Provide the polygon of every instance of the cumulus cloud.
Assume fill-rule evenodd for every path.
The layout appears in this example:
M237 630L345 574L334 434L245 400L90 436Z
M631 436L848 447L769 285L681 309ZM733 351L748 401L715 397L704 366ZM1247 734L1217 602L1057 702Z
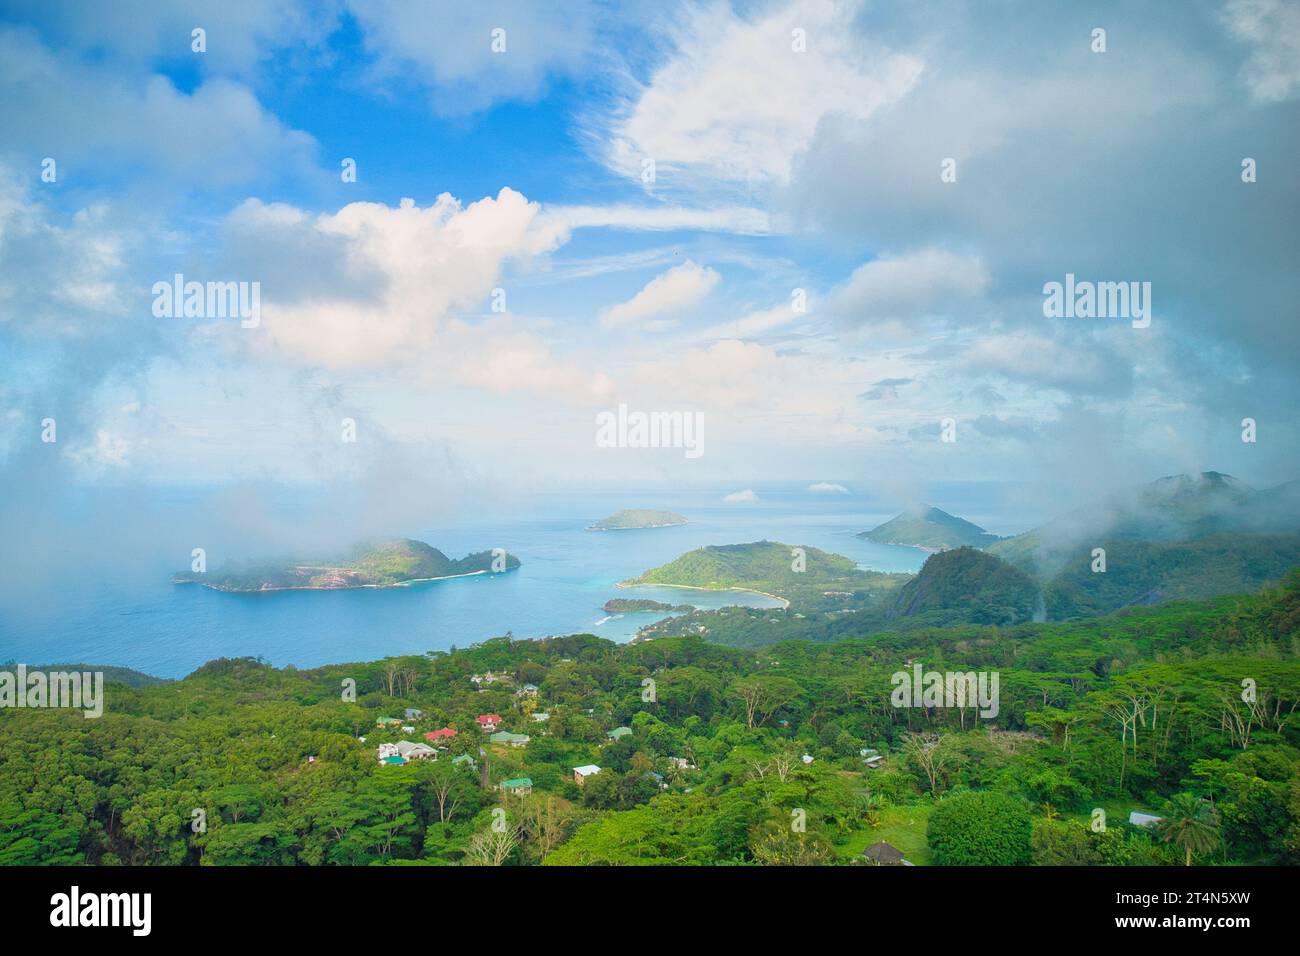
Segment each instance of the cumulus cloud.
M714 270L688 260L655 277L630 299L606 310L601 317L601 324L607 328L635 328L645 330L658 330L676 325L680 321L672 315L691 309L701 303L717 285L722 277Z
M633 83L633 90L610 131L606 159L613 168L629 176L641 177L645 157L655 160L657 188L705 188L725 183L782 183L789 178L794 156L807 145L823 116L839 113L865 120L906 93L922 71L918 58L881 49L856 35L851 28L861 3L825 0L795 0L750 21L721 3L687 9L683 17L670 19L668 42L672 51L645 82ZM793 30L802 30L806 48L798 52Z
M744 503L757 502L760 498L751 488L730 493L722 497L722 501L729 503Z

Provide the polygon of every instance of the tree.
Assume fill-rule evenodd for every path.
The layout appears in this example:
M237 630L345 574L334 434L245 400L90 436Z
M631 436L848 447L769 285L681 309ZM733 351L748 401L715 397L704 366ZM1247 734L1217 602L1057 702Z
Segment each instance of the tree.
M953 795L940 802L931 816L928 826L928 840L932 850L934 862L939 865L1002 866L1027 865L1031 860L1031 841L1032 825L1028 810L1022 802L1006 794L988 791L971 791Z
M930 792L936 795L939 776L947 766L956 760L959 755L951 748L948 737L934 732L907 733L902 736L903 751L908 761L924 773L929 783Z
M798 697L801 692L801 686L789 678L774 676L759 676L738 679L731 684L730 693L741 700L744 706L747 727L752 728L760 726L778 709Z
M1161 839L1184 850L1186 866L1190 866L1193 854L1207 853L1221 844L1220 821L1218 812L1210 802L1187 792L1173 795L1167 803L1163 817L1155 828Z
M492 866L502 866L519 843L519 827L513 824L508 824L502 828L489 827L476 832L468 844L463 861L465 865Z

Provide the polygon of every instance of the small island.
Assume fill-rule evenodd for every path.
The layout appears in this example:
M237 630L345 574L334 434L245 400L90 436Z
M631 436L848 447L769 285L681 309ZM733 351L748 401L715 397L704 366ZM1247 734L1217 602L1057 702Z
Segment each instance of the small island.
M398 587L425 581L514 570L520 566L519 559L507 553L488 550L453 559L424 542L412 539L399 539L381 543L360 546L341 558L323 561L278 561L257 565L229 566L215 572L180 572L171 577L174 584L195 583L226 592L261 592L291 590L325 590Z
M999 541L999 537L968 521L923 503L868 531L860 532L857 536L877 543L907 546L931 552L936 552L966 546L982 549Z
M688 523L684 516L669 511L642 509L630 509L619 511L612 515L598 521L585 530L594 531L624 530L658 528L682 525Z
M689 613L695 609L693 605L685 604L673 605L663 602L647 599L636 599L614 598L606 602L603 607L604 611L611 614L620 613L643 612L662 612L666 613L685 612Z

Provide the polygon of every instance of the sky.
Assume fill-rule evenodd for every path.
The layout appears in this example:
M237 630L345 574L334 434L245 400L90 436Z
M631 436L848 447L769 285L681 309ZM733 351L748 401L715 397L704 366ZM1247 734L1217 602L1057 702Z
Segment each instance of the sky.
M806 479L891 490L901 501L928 480L1017 481L1061 507L1161 475L1217 469L1261 487L1296 479L1300 289L1300 4L1269 0L998 4L947 2L596 3L122 0L112 4L7 0L0 8L0 513L13 528L37 513L70 516L104 488L142 502L158 487L320 486L374 499L528 485ZM1044 315L1045 283L1082 281L1150 283L1150 322ZM156 316L155 282L257 282L261 308L255 328L225 316ZM596 419L616 408L700 416L703 449L600 447ZM1256 441L1241 441L1244 418L1255 420Z

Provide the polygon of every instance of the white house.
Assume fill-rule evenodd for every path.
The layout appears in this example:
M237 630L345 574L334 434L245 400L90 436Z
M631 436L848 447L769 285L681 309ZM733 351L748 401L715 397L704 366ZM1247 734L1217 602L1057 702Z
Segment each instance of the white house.
M582 765L584 766L574 767L573 770L575 783L580 786L584 785L587 778L599 773L601 768L595 765Z
M437 759L437 751L424 744L403 740L394 745L399 755L409 760L414 759Z

